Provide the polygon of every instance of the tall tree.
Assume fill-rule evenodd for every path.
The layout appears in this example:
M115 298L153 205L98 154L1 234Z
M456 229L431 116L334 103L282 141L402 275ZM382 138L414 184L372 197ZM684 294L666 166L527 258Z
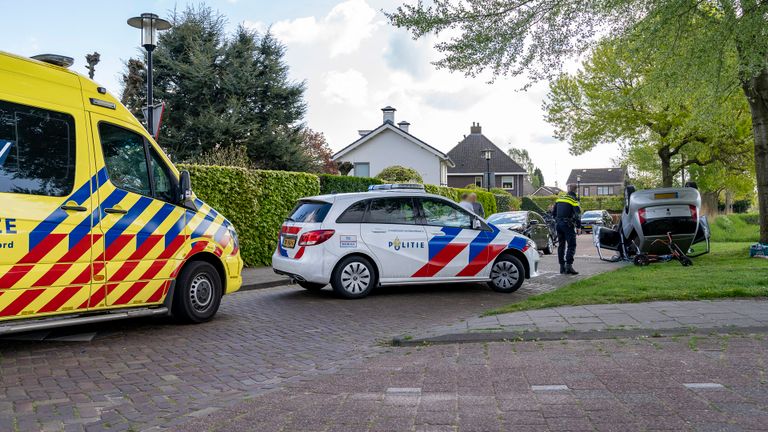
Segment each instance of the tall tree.
M478 2L458 0L433 0L427 5L424 1L403 5L387 16L394 25L410 29L415 38L431 33L451 32L451 38L439 40L435 47L445 55L436 65L474 75L489 69L495 75L506 74L517 75L525 73L533 80L556 77L567 59L580 54L602 35L619 36L633 34L637 55L642 56L661 50L666 53L666 61L676 64L679 75L709 78L722 93L730 93L734 87L740 88L749 105L751 114L756 178L760 216L760 241L768 244L768 2L757 0L572 0L498 0ZM697 42L684 51L674 43L677 35L696 34ZM721 68L723 60L733 58L737 64L737 68ZM659 46L658 40L674 42Z
M534 169L534 172L531 178L531 182L534 187L538 189L540 187L545 185L545 181L542 172L538 167Z
M728 160L743 161L743 154L751 152L752 134L743 126L749 122L748 108L744 99L732 94L720 96L708 80L686 79L689 88L683 92L674 91L674 79L656 56L638 57L619 40L611 39L602 42L596 47L582 69L574 74L561 76L550 85L550 92L544 104L547 120L555 126L555 137L569 142L571 154L581 154L602 143L621 143L627 147L628 162L648 166L648 151L656 155L662 186L670 187L677 175L690 166L704 166L717 162L724 163ZM663 86L651 85L663 81Z
M543 175L541 175L541 171L534 165L529 153L526 149L519 149L512 146L508 151L508 155L526 171L533 186L537 188L543 185ZM537 178L536 171L539 173Z
M284 60L285 48L268 32L262 35L240 26L229 36L225 30L226 18L205 6L189 8L170 17L174 27L160 35L154 55L155 98L166 103L159 141L175 159L193 161L203 153L230 146L244 147L254 166L271 169L305 170L309 168L309 160L302 148L303 130L302 121L306 108L303 98L305 86L303 82L292 82L288 76L288 67ZM145 84L146 73L131 73L131 67L138 68L140 60L134 59L129 62L125 80L123 99L134 112L139 110L143 101L137 88Z
M339 174L339 169L336 162L332 160L333 153L329 146L323 133L314 131L306 127L302 134L302 147L310 165L308 171L319 174Z

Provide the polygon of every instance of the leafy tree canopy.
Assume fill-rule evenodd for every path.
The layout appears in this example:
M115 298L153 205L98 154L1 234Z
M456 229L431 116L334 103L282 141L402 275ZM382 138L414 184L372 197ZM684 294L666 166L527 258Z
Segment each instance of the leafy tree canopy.
M194 160L202 153L230 146L244 147L249 158L257 168L304 170L310 165L302 146L303 134L302 121L306 108L303 98L305 84L290 81L284 58L285 47L268 32L262 35L240 25L231 36L225 32L226 18L205 6L191 7L170 17L175 27L160 34L154 57L154 95L157 101L164 101L166 105L159 141L176 160ZM123 101L136 115L145 102L142 89L146 82L141 59L130 59L124 77Z

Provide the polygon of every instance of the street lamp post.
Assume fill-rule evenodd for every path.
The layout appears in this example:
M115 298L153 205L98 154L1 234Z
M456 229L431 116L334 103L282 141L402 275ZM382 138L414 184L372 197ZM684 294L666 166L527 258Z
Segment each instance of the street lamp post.
M152 59L152 53L157 45L157 31L171 29L172 23L158 17L158 15L150 13L142 13L141 16L131 18L126 21L130 26L141 30L141 43L147 52L147 111L146 126L151 135L155 137L153 113L153 93L152 70L153 66Z
M481 151L481 155L486 161L486 187L489 192L491 188L491 178L490 161L492 157L494 150L492 149L485 149Z
M577 196L577 200L580 200L581 190L580 188L581 176L579 175L578 174L576 179L577 181L577 193L576 191Z

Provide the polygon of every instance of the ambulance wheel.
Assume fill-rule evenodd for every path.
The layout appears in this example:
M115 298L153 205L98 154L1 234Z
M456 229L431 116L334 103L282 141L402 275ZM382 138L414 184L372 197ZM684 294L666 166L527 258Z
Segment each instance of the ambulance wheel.
M193 261L186 265L178 276L173 297L172 315L179 321L190 323L200 323L208 321L215 315L219 307L222 295L222 284L219 274L211 264L203 261Z
M525 278L525 269L519 259L509 254L504 254L497 259L492 268L490 276L491 280L487 283L494 291L504 293L511 293L517 291L521 286Z
M303 288L309 291L315 292L320 290L325 287L326 284L314 283L306 281L297 281L297 284Z
M332 273L331 284L335 293L341 297L348 299L358 299L367 296L377 284L377 276L375 266L367 259L360 256L351 256L343 259L339 262Z

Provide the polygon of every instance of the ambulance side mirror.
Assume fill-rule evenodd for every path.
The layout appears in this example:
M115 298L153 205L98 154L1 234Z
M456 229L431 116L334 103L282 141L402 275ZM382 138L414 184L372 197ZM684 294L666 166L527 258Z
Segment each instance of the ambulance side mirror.
M184 206L194 208L194 204L192 201L192 193L191 180L190 173L185 170L180 173L179 185L180 193L179 200L180 198L180 204Z

